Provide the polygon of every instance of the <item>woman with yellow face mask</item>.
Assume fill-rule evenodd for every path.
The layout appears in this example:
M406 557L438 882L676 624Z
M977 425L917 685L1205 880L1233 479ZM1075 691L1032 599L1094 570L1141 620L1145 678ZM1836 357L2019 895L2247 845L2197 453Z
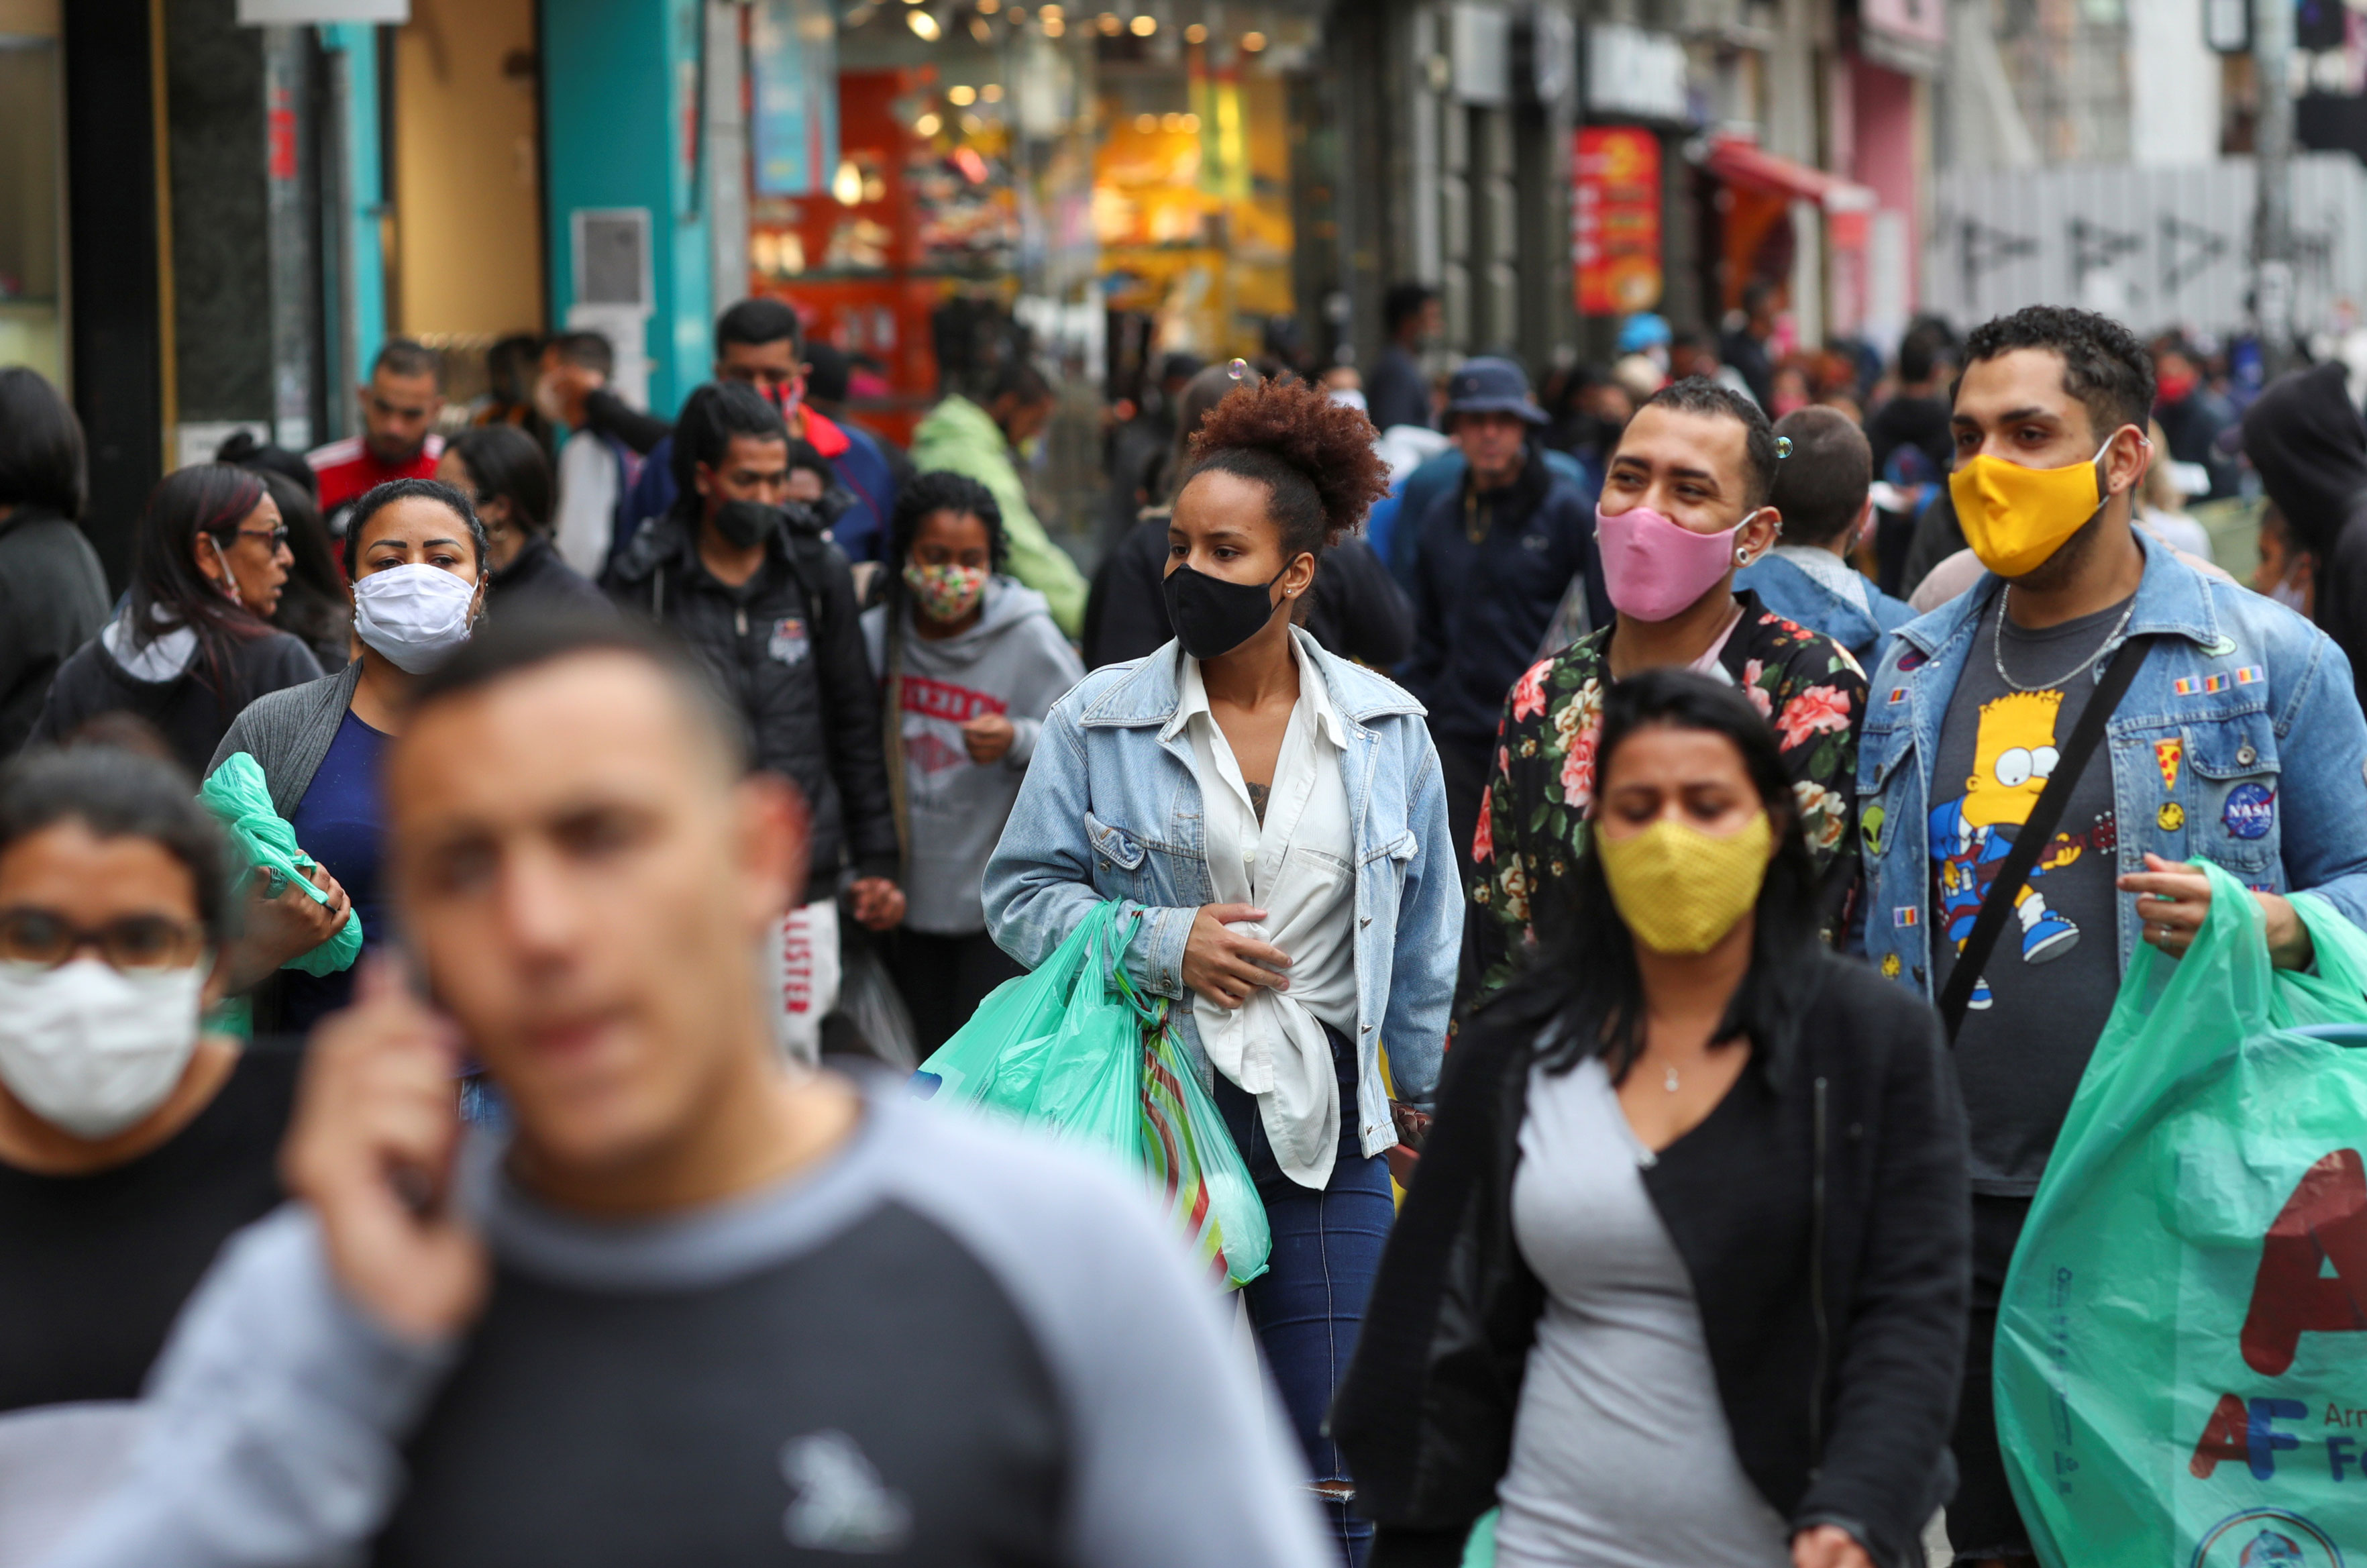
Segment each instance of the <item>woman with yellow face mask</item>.
M1356 1479L1359 1508L1379 1521L1376 1561L1448 1561L1491 1506L1499 1568L1686 1563L1704 1568L1863 1568L1907 1560L1954 1478L1946 1459L1965 1327L1970 1244L1963 1115L1931 1009L1818 943L1812 869L1774 733L1741 694L1689 671L1652 669L1614 687L1606 702L1590 855L1575 869L1571 936L1467 1023L1450 1055L1434 1126L1388 1248L1332 1428Z

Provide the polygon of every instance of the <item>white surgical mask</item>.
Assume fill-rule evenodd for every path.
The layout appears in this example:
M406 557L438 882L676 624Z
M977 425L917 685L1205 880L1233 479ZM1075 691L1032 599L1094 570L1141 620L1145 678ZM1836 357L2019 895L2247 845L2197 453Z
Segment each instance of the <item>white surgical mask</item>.
M205 965L128 977L97 959L85 958L48 970L0 964L0 1082L35 1115L81 1138L101 1140L139 1122L164 1103L179 1082L198 1038Z
M450 657L470 634L475 585L470 580L429 564L404 564L363 575L355 581L355 631L361 640L403 670L416 675L436 668Z
M2268 596L2276 602L2300 614L2307 614L2305 591L2287 580L2273 585L2268 591Z

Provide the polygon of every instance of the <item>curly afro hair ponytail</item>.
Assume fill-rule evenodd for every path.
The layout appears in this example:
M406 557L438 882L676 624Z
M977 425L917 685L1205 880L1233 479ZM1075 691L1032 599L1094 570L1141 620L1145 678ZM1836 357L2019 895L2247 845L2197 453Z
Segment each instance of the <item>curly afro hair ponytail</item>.
M1285 562L1304 552L1319 558L1327 548L1361 526L1371 506L1388 492L1388 469L1374 450L1375 428L1364 412L1331 401L1324 391L1302 381L1276 382L1236 390L1210 409L1190 446L1191 467L1184 483L1204 472L1222 472L1263 484L1269 489L1268 516L1278 528Z

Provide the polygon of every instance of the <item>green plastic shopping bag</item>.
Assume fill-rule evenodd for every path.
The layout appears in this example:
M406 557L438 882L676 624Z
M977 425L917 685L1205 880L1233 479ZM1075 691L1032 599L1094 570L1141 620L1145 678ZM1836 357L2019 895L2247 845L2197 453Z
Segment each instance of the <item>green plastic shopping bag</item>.
M2306 893L2292 899L2316 948L2314 973L2272 970L2260 905L2232 875L2203 865L2214 887L2210 916L2183 960L2139 948L2052 1155L2005 1286L1995 1357L1998 1431L2020 1510L2047 1568L2334 1568L2367 1551L2367 938L2326 901Z
M318 864L299 848L291 827L274 809L260 767L249 753L238 752L226 758L201 785L198 799L230 832L246 866L270 873L269 895L277 896L281 881L294 882L317 902L326 903L328 896L310 881L308 873ZM323 942L281 966L321 977L349 968L360 952L364 936L358 911L350 911L342 927Z
M1016 1118L1147 1176L1195 1252L1221 1281L1235 1288L1264 1272L1272 1243L1262 1202L1218 1113L1172 1040L1164 999L1143 999L1125 973L1121 957L1140 918L1138 912L1118 925L1116 903L1098 905L1035 971L996 988L965 1026L921 1066L913 1078L916 1093Z

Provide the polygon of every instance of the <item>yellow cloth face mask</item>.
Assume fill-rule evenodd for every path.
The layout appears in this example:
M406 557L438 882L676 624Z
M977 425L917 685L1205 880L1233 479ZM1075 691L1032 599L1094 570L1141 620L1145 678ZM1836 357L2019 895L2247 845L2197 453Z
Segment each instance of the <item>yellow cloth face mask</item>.
M1772 825L1763 809L1739 832L1720 837L1665 817L1637 834L1614 840L1596 827L1596 846L1615 906L1637 942L1663 954L1697 955L1716 947L1755 905L1764 881L1773 845Z
M1951 499L1968 544L1985 566L2003 578L2017 579L2043 565L2102 507L2105 497L2098 464L2111 443L2109 436L2095 456L2085 462L2049 469L2030 469L1985 453L1963 460L1950 477Z

